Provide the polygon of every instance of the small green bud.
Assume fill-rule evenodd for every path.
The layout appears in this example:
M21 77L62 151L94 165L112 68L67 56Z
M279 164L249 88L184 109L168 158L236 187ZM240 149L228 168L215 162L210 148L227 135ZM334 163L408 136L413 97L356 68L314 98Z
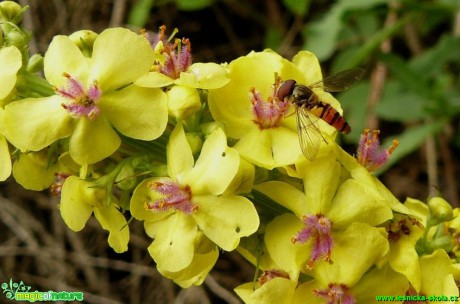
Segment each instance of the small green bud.
M449 236L445 235L434 239L429 242L429 245L433 251L438 249L442 249L448 252L452 250L453 247L452 236Z
M123 190L130 190L134 189L137 184L136 181L134 169L131 163L127 163L129 164L124 165L117 176L115 181L116 181L118 188L122 189Z
M167 92L168 98L168 111L170 116L175 117L178 121L186 118L198 111L201 107L200 98L197 89L189 87L181 86L174 86Z
M24 31L18 27L9 23L4 23L0 25L3 32L4 44L6 46L16 46L19 50L23 50L27 48L29 43L30 35L25 31Z
M17 24L21 22L25 11L27 10L28 6L22 7L17 3L13 1L4 1L0 3L0 21L11 22L15 24Z
M27 71L33 73L35 73L43 70L44 66L44 59L42 55L38 54L35 54L31 57L30 58L27 67Z
M97 38L98 34L90 30L81 30L71 34L69 37L75 44L83 53L85 56L89 57L91 56L94 42Z
M83 197L85 197L87 202L90 202L92 206L99 208L103 208L108 206L108 196L107 189L99 186L95 184L90 186L90 182L85 188L85 186L81 187L81 189Z
M191 148L192 152L193 155L197 155L200 151L202 147L203 143L202 139L201 138L198 134L194 133L186 133L185 135L188 143Z
M453 211L452 207L447 201L442 198L438 197L434 197L429 200L428 204L431 214L431 224L433 225L440 224L438 223L449 221L453 219Z
M201 125L201 129L202 133L206 135L207 136L209 135L214 131L219 128L224 129L222 124L221 124L217 122L208 122L210 123L205 123Z

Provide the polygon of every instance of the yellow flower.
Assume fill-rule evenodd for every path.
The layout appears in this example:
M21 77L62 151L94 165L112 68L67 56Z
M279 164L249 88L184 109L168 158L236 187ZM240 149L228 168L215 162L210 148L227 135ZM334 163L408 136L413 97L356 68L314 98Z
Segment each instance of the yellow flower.
M11 143L21 150L38 151L63 138L69 137L69 149L71 157L80 164L92 164L109 156L120 146L121 140L115 129L126 136L143 140L154 140L163 133L167 122L167 110L165 93L158 89L151 89L134 86L132 82L149 71L153 55L146 39L126 29L116 28L103 31L95 40L91 60L86 57L68 36L56 36L51 43L44 60L44 70L46 79L55 87L56 95L39 98L29 98L13 102L6 106L3 120L6 130L5 135Z
M104 188L100 188L95 183L83 180L75 176L71 176L66 179L62 188L60 207L61 215L64 221L69 228L74 231L81 231L90 217L93 213L98 221L104 229L109 231L108 244L118 253L124 252L128 249L129 233L129 228L126 221L117 204L117 199Z
M304 51L297 54L291 62L270 51L263 52L253 52L246 56L238 58L229 64L229 71L231 80L225 87L209 91L209 107L215 120L223 124L229 137L239 140L235 147L242 157L257 165L268 169L292 164L302 157L293 107L288 100L280 100L277 96L277 91L281 80L293 79L302 84L308 85L321 79L321 71L317 58L311 53ZM321 90L315 91L322 100L340 111L340 107L337 101L329 94ZM335 134L335 129L323 121L319 121L321 129L328 136Z
M135 190L131 202L131 213L137 219L145 221L145 229L154 240L148 250L163 273L168 273L171 278L195 278L192 284L199 284L204 270L211 269L215 259L206 259L208 263L200 264L202 268L198 269L193 264L197 254L213 254L216 245L224 250L231 251L237 247L241 237L250 235L257 230L259 223L258 215L252 203L244 197L225 192L237 174L239 166L239 157L237 151L227 147L226 138L222 130L218 129L209 135L204 144L199 159L195 162L183 129L180 123L173 131L167 148L168 168L168 177L149 178L140 183ZM209 239L214 245L209 247ZM191 284L187 279L183 284Z

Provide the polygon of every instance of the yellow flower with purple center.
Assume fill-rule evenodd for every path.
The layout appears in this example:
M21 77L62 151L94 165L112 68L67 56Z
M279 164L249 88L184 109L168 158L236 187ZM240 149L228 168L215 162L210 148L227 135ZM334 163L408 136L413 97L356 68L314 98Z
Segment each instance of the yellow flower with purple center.
M410 284L405 277L391 269L387 264L381 267L372 266L375 261L382 257L382 253L372 249L374 243L361 243L356 236L353 240L348 236L345 241L352 241L347 245L350 247L346 254L350 255L334 259L338 262L333 264L324 263L308 275L313 275L314 279L304 282L298 286L290 303L299 304L307 302L312 304L335 303L349 304L362 303L374 303L378 295L404 295ZM383 237L373 230L372 237L366 240L376 242L375 245L380 247L379 249L384 251L389 249L382 246L384 243ZM347 263L344 268L344 263Z
M267 229L265 240L268 250L291 250L298 252L299 258L290 261L299 267L305 264L308 269L314 268L316 263L320 261L332 262L335 248L335 238L339 237L351 224L358 222L367 224L369 228L383 223L393 217L392 212L382 197L369 191L361 184L350 178L341 181L341 175L345 175L336 159L335 153L329 156L318 158L309 164L303 178L305 193L284 182L272 181L257 185L255 188L285 207L291 210L294 214L286 214L279 216L280 220L275 220L268 224L268 228L273 225L278 229L273 228ZM279 246L280 238L284 238L284 246ZM272 257L277 257L282 255L270 253ZM276 261L280 264L287 264L287 261ZM273 230L282 232L273 234Z
M302 157L298 136L294 108L287 99L283 100L279 98L278 90L282 81L292 79L301 84L308 85L322 78L318 60L312 53L304 51L297 54L291 62L271 51L253 52L246 56L238 58L229 64L230 82L221 88L209 91L209 105L211 113L216 121L223 124L227 135L239 141L234 146L242 157L259 166L270 169L281 166L293 164ZM314 89L316 94L324 101L340 111L340 106L337 100L321 89ZM318 123L324 135L332 137L337 131L321 119Z
M209 271L217 258L216 245L227 251L235 250L241 237L250 235L257 230L259 223L258 215L253 205L248 199L226 191L238 173L240 159L236 150L227 147L225 135L220 128L211 133L204 143L199 158L195 161L181 124L179 124L172 133L167 147L168 177L157 177L146 179L138 185L133 194L130 210L135 219L145 220L145 230L155 240L149 247L149 252L157 264L160 271L176 281L180 278L196 278L191 281L187 280L187 284L198 284L202 279L203 269ZM208 258L199 263L200 269L193 268L192 262L203 254L212 254L213 258Z
M161 26L159 32L156 34L145 33L146 39L148 40L155 55L154 60L152 60L152 71L136 81L137 85L145 87L165 87L173 84L191 88L209 89L213 89L221 87L226 84L229 80L226 69L222 66L215 63L192 63L191 43L188 38L177 39L173 39L175 32L168 39L165 34L166 26Z
M162 90L138 87L131 83L149 71L153 57L149 44L144 37L122 28L104 30L94 42L91 58L86 57L68 36L56 36L51 43L44 60L44 70L46 79L55 87L56 94L48 97L29 98L13 102L6 107L3 120L6 130L5 135L11 143L21 150L38 151L63 138L69 138L69 149L71 157L80 164L92 164L109 156L120 147L121 140L117 131L126 136L142 140L153 140L160 136L166 127L167 115L166 97Z

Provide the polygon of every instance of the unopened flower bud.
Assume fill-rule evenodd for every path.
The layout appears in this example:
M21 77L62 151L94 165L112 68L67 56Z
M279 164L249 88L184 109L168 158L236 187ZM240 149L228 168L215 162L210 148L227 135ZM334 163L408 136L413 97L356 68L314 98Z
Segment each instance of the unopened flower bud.
M430 246L433 250L440 249L442 249L448 252L449 252L453 249L452 236L444 235L445 236L438 237L433 240L429 242Z
M44 66L44 59L42 55L38 54L35 54L31 57L30 57L28 62L27 69L28 72L35 73L43 70Z
M0 21L9 22L13 22L11 23L17 24L21 22L24 12L27 10L28 6L22 7L17 3L13 1L4 1L0 3Z
M217 122L208 122L210 123L205 123L201 125L201 129L202 133L206 135L207 136L213 132L217 129L224 129L222 124L221 124Z
M192 151L193 156L194 155L197 155L201 150L203 143L202 139L201 138L198 134L194 133L186 133L185 135L188 143Z
M435 225L440 223L443 222L449 221L453 219L453 211L452 207L447 201L440 197L434 197L429 200L428 205L430 209L432 225Z
M178 120L182 120L198 111L201 107L200 98L197 89L183 86L174 86L167 92L168 96L168 109L169 115L174 117Z
M16 27L11 26L7 24L3 24L2 28L4 32L4 42L6 46L15 46L20 50L27 46L29 41L29 35L26 33L20 30Z
M98 34L90 30L81 30L71 34L69 37L74 44L86 55L90 56L91 55L94 42L98 35Z

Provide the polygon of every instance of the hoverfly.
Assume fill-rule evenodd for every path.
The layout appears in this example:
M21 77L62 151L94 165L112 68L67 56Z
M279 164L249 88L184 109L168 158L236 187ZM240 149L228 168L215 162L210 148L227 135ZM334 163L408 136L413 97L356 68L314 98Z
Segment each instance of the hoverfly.
M277 96L281 101L288 97L295 108L299 140L302 152L307 159L314 160L316 157L320 147L321 139L327 143L319 128L318 120L321 119L341 132L345 134L350 133L351 128L345 119L331 105L320 100L318 96L313 91L314 88L322 88L327 92L338 92L346 90L363 77L365 69L355 68L342 71L306 86L299 84L294 80L287 80L282 83L278 89Z

